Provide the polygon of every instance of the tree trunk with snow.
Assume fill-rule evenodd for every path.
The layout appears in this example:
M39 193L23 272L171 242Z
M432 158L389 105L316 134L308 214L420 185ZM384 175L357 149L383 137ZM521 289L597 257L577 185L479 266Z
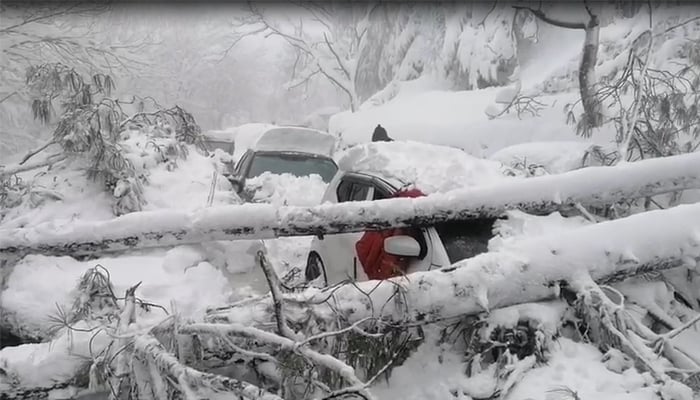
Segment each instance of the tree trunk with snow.
M590 132L591 128L599 127L602 123L602 117L600 101L597 94L597 81L595 73L595 68L597 61L597 56L599 45L599 36L600 24L598 16L593 13L588 3L584 1L584 5L589 16L588 23L569 22L551 18L542 11L522 6L513 6L514 8L527 10L540 20L551 25L568 29L581 29L585 31L584 45L578 74L581 99L584 110L582 130L584 136L590 136Z
M405 198L321 205L310 207L277 207L267 204L251 204L214 207L188 212L167 210L132 213L107 221L74 224L70 226L55 226L49 223L28 228L0 231L0 257L16 256L30 253L52 255L90 255L141 248L160 247L217 240L262 239L290 236L303 236L365 231L408 226L429 226L446 221L498 217L508 210L517 208L530 213L543 214L580 205L604 206L624 200L647 197L670 192L700 187L700 152L677 156L647 160L610 167L591 167L562 174L525 179L514 179L488 186L462 189L415 199Z
M640 274L680 267L696 268L700 259L700 204L678 206L672 209L651 211L616 220L590 225L563 233L558 233L521 240L497 252L485 253L457 263L449 268L417 273L384 281L370 281L319 290L314 289L295 294L284 294L293 316L292 305L311 307L319 317L341 315L349 324L367 318L376 318L397 324L426 323L454 317L465 316L512 305L557 298L565 288L579 287L581 282L592 280L598 283L616 282ZM271 307L256 307L266 313L268 317L254 316L257 321L272 320ZM213 313L217 321L226 320L227 311ZM236 318L241 325L247 323Z
M585 126L589 128L598 127L602 124L602 119L601 104L597 94L597 81L595 73L595 68L597 61L597 56L599 45L599 36L600 26L598 17L591 13L590 18L585 27L585 35L584 44L581 61L579 69L579 87L581 99L584 110Z

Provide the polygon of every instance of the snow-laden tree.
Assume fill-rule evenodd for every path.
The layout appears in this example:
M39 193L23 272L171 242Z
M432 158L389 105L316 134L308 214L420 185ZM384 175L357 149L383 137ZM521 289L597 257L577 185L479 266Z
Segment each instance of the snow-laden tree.
M0 145L8 147L7 151L16 147L10 141L25 145L36 141L36 137L45 135L41 125L32 122L31 114L25 106L29 98L25 82L27 67L52 62L70 65L80 73L92 75L99 73L115 74L144 66L143 52L152 42L146 37L115 38L106 33L104 26L95 23L96 19L111 15L113 9L107 5L94 5L81 3L61 4L29 4L11 3L1 5L3 17L0 21L0 44L3 54L0 70L0 124L4 128Z
M490 4L437 4L415 3L400 4L384 3L370 14L366 43L359 57L357 87L361 98L365 99L374 96L373 103L381 103L396 95L400 82L415 80L424 77L435 87L464 90L503 85L517 78L518 48L526 41L534 39L536 31L534 18L507 5L494 2Z
M329 3L301 3L293 5L290 10L283 11L260 4L250 5L249 15L242 18L237 22L241 36L256 34L279 37L296 50L296 58L292 67L292 75L286 87L291 88L299 86L318 75L328 80L345 93L352 110L356 110L360 102L355 87L357 60L367 29L367 19L375 5L357 3L349 5L331 2Z

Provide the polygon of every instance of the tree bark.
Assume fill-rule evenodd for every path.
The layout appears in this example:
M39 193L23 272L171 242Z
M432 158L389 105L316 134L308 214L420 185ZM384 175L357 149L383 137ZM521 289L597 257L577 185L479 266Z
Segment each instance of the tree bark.
M524 6L513 6L514 8L527 10L540 20L551 25L567 29L583 29L585 33L584 45L578 74L580 95L584 111L584 124L583 136L590 136L590 128L601 126L603 121L600 102L597 93L597 80L595 74L595 70L599 45L599 38L600 22L598 16L593 13L587 2L583 2L590 20L586 23L563 21L548 17L544 12Z
M600 27L598 17L590 13L590 19L585 28L585 35L584 44L581 61L579 69L579 87L581 99L584 110L585 123L587 128L599 127L603 121L600 101L597 95L597 81L595 73L599 43L599 33ZM590 128L583 131L590 132Z
M69 226L58 226L48 223L22 229L0 230L0 258L30 254L61 255L78 256L145 248L168 246L217 240L262 239L290 236L305 236L387 229L391 227L428 226L447 221L498 217L511 208L535 214L544 214L578 205L603 206L627 199L643 198L669 192L700 187L700 152L670 157L651 159L609 167L590 167L562 174L523 179L508 179L493 185L463 189L413 199L405 198L321 205L310 207L277 207L267 204L247 204L205 208L191 213L167 210L131 213L108 221L79 223Z

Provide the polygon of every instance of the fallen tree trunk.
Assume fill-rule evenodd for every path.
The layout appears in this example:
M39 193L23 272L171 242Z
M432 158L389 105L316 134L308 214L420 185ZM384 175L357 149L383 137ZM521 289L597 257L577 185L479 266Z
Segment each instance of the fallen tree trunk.
M700 204L680 206L666 210L651 211L621 219L587 226L566 232L520 240L498 252L485 253L443 269L418 273L385 281L370 281L323 289L309 289L301 293L285 295L288 302L297 304L306 310L309 306L316 315L323 319L340 317L350 323L369 318L378 318L397 324L423 323L478 313L517 304L545 300L559 296L561 288L592 280L598 283L609 283L639 274L684 266L697 268L700 257ZM241 320L238 313L217 312L210 320L251 325L273 320L270 304L256 308L258 314L250 315L251 320Z
M28 164L25 165L21 163L16 165L11 165L4 167L0 167L0 178L20 173L49 166L64 160L68 157L64 154L57 153L50 156L43 160Z
M495 217L510 209L517 209L536 214L547 213L579 204L598 206L614 203L626 199L641 198L674 191L700 187L700 152L671 157L652 159L611 167L591 167L562 174L526 179L505 180L493 185L457 190L416 199L406 198L335 204L324 204L312 207L277 207L267 204L248 204L207 208L188 213L168 210L132 213L112 220L101 222L80 223L69 226L58 226L49 223L29 228L0 231L0 257L33 253L52 255L82 255L142 248L167 246L216 240L264 239L288 236L318 235L406 226L427 226L446 221Z

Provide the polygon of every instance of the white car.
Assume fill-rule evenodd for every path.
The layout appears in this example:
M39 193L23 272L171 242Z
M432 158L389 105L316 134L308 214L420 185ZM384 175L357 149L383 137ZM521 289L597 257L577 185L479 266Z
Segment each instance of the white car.
M351 150L339 162L341 168L331 181L323 197L323 202L338 203L350 201L379 200L393 197L397 191L410 185L427 194L447 189L445 182L452 189L458 188L451 179L457 179L465 186L492 182L498 179L505 179L501 163L474 158L459 150L445 147L425 144L391 142L363 144ZM441 268L486 251L491 237L494 218L447 222L424 228L413 228L412 236L396 236L385 239L384 248L387 253L408 257L410 261L407 273ZM331 285L347 280L368 280L356 253L355 244L363 236L363 232L327 235L313 238L307 261L305 275L306 281L326 285ZM435 172L449 165L450 171ZM435 182L441 174L443 182ZM472 171L478 171L477 175L472 175Z

